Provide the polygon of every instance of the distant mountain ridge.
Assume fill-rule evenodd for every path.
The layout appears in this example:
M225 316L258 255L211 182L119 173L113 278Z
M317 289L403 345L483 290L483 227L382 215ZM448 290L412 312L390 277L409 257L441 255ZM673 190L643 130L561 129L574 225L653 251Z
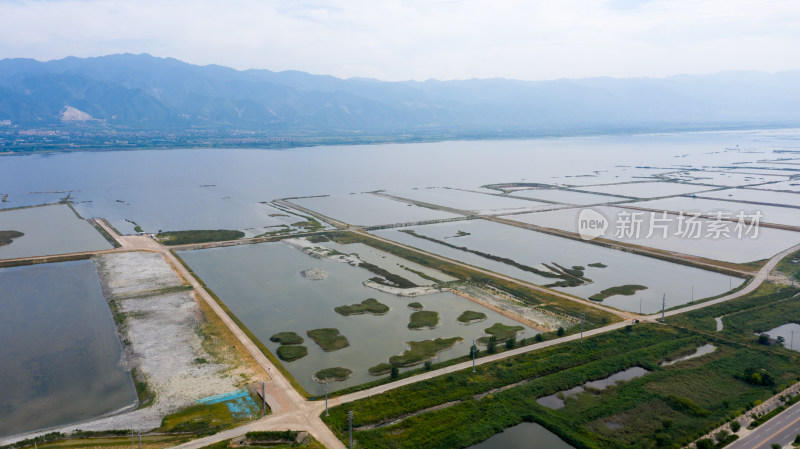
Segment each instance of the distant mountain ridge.
M461 81L389 82L360 78L344 79L295 71L237 70L216 65L196 66L173 59L146 55L121 54L92 58L71 57L42 63L31 59L0 59L0 120L10 120L15 125L29 127L55 127L88 122L111 129L140 130L224 129L265 130L305 130L317 132L406 132L440 130L472 132L493 132L499 130L520 130L534 132L565 132L590 129L615 131L660 128L784 125L795 126L800 123L800 70L773 74L757 72L727 72L711 75L683 75L660 79L627 79L595 78L529 82L505 79L465 80Z

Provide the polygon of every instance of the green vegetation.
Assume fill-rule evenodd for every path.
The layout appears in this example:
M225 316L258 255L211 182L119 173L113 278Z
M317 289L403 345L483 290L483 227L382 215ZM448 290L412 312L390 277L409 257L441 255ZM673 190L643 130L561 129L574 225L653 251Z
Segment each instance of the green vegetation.
M382 315L386 313L390 310L389 306L379 302L376 298L369 298L357 304L335 307L334 311L344 316L357 315L368 313L375 315Z
M457 318L457 322L465 324L469 324L487 319L486 313L479 312L468 310L460 314Z
M88 220L92 225L114 248L118 248L122 245L115 239L102 227L97 223L96 219L91 219L93 220ZM109 227L114 228L109 224ZM109 223L106 220L107 225ZM118 236L120 234L117 232Z
M596 262L598 263L592 263L588 264L588 266L598 268L607 268L607 265L604 264L600 262Z
M787 275L790 279L794 279L796 281L800 281L800 251L794 253L780 261L776 267L777 270Z
M538 422L576 448L661 447L677 448L684 446L731 419L758 401L795 382L800 373L799 356L788 351L740 344L683 328L651 324L639 324L634 326L571 342L479 366L475 373L468 369L426 380L331 409L330 417L322 417L341 438L346 435L346 412L354 410L354 427L399 421L369 430L356 430L354 437L360 448L464 448L483 440L504 429L525 421ZM589 391L567 399L565 408L552 410L535 403L537 398L608 376L634 366L640 366L650 371L648 375L598 391ZM714 353L667 367L660 367L658 362L692 350L705 342L719 347ZM749 367L754 372L768 372L776 384L770 386L747 383L741 378ZM402 417L436 407L411 418Z
M420 310L424 309L424 307L421 303L417 302L412 302L408 304L408 308L419 311Z
M292 431L267 431L263 432L248 432L245 436L245 440L243 445L232 445L229 439L218 443L203 447L202 449L225 449L256 448L267 447L271 449L288 449L293 448L316 449L325 449L323 445L316 441L313 437L309 436L302 442L294 442L300 432ZM294 435L293 439L288 437Z
M329 381L342 381L347 379L351 374L352 376L353 371L349 369L341 367L331 367L333 368L328 368L318 371L314 374L314 378L319 382L322 382L327 379Z
M97 432L77 430L68 435L58 432L52 432L38 437L25 440L5 446L0 446L0 449L33 449L36 442L38 448L43 449L103 448L114 449L131 446L132 437L129 430L114 430ZM195 438L192 434L180 434L152 435L142 434L141 439L143 449L161 449L167 447L173 447Z
M401 247L386 241L378 240L368 235L351 232L338 231L327 234L331 239L341 244L362 243L377 249L433 269L462 280L496 288L509 294L532 306L536 306L543 310L559 315L578 316L585 314L584 330L590 329L619 321L619 317L608 312L588 307L575 301L571 301L545 292L528 288L509 280L500 279L490 275L409 249ZM577 332L577 327L571 327L570 332Z
M461 337L452 337L448 338L437 338L433 340L426 340L419 342L405 342L410 348L401 354L389 358L389 363L394 366L404 367L419 364L436 356L438 352L448 349L463 340Z
M21 237L25 234L19 231L9 230L0 230L0 246L11 244L13 239Z
M437 327L439 320L439 316L438 312L432 311L415 311L410 315L408 327L410 329L416 330L423 329L431 329Z
M500 323L494 323L491 327L484 329L485 333L496 338L496 341L503 342L511 338L516 338L517 333L525 329L523 326L510 326ZM477 340L482 344L487 344L490 338L486 337L482 337Z
M343 348L349 346L347 338L340 334L340 330L333 328L322 328L307 331L307 335L321 347L325 352L335 351Z
M307 240L312 243L322 243L330 241L329 238L324 235L318 234L313 234L315 235L310 235L304 238Z
M303 343L304 339L294 332L281 332L271 336L270 341L276 342L285 345L298 345Z
M156 237L162 244L169 245L178 245L199 243L223 241L240 239L245 236L244 232L236 230L188 230L186 231L180 231L160 232Z
M389 373L392 369L393 365L386 363L381 363L369 368L368 371L371 375L381 375Z
M605 289L600 292L589 297L590 300L597 301L599 302L608 297L618 295L630 296L635 294L638 290L645 290L648 288L646 286L638 285L625 285L619 286L612 287Z
M418 287L418 285L398 275L392 273L378 266L361 261L358 266L366 269L377 276L370 279L373 281L382 284L402 288L411 288Z
M212 404L198 404L187 407L166 416L162 420L161 426L154 431L159 433L180 432L186 432L195 434L195 437L210 435L223 430L234 427L240 423L249 421L250 417L234 417L224 402ZM258 409L254 407L250 411L253 416L259 413Z
M290 362L297 360L306 356L308 352L307 347L302 345L281 345L277 350L277 355L281 360Z

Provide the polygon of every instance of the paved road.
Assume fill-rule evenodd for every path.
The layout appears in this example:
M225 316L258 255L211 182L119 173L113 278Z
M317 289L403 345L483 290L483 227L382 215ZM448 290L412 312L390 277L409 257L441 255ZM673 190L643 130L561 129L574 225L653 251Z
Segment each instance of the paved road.
M728 449L766 449L770 448L772 444L778 444L782 446L786 446L793 442L797 435L800 434L800 403L797 403L775 417L771 419L743 437L726 447Z

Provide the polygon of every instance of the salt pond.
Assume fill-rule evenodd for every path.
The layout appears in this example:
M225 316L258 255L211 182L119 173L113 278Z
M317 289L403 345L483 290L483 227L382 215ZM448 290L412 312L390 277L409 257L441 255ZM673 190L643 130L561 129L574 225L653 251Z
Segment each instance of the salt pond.
M760 222L796 226L800 226L800 209L774 206L756 205L709 199L686 197L675 197L634 203L625 205L650 209L678 212L693 213L699 213L708 215L720 212L726 213L735 220L739 213L743 213L747 220L749 216L753 216L759 211L761 215Z
M476 445L471 446L467 449L529 449L533 447L537 449L572 449L573 447L562 440L556 435L537 423L523 423L505 430Z
M719 238L707 237L708 223L713 220L701 219L701 238L693 238L691 232L685 237L678 231L679 221L675 215L667 215L667 236L663 237L662 231L654 226L653 236L648 237L652 217L649 212L606 206L598 206L591 208L605 217L608 222L608 228L603 236L605 238L658 249L678 252L710 259L738 263L744 263L769 258L783 250L800 242L800 233L786 230L759 227L757 238L750 238L755 234L751 233L739 239L735 230L736 223L729 222L724 225L730 238ZM578 229L578 217L582 209L566 209L510 216L506 218L524 223L576 233ZM640 213L641 222L639 235L632 231L630 236L623 233L617 234L619 230L633 230L633 228L620 225L620 217L631 217L631 213ZM660 213L655 213L657 219L663 218Z
M579 189L589 192L624 196L632 198L654 198L700 192L711 188L693 185L668 182L636 182L632 183L590 186L582 187Z
M742 280L717 273L542 233L482 220L472 220L464 222L446 223L406 228L426 236L455 245L510 259L532 267L555 262L565 267L582 266L586 277L592 280L590 284L573 287L557 287L556 289L581 297L586 298L607 288L625 285L643 285L649 287L630 296L611 296L603 300L603 304L635 312L652 313L661 310L662 295L667 294L667 309L692 301L692 290L694 286L694 299L715 296L739 285ZM542 285L553 283L557 279L549 278L474 254L409 235L398 229L373 231L377 235L411 246L519 279ZM598 262L604 264L605 268L588 266ZM453 238L460 231L470 234Z
M14 239L11 244L0 246L0 259L28 257L108 249L112 248L111 244L87 222L78 218L67 205L51 205L39 207L0 211L0 230L13 230L24 232L24 236Z
M134 405L137 397L130 373L120 366L121 347L109 308L103 296L94 264L87 260L16 268L0 269L0 303L5 311L0 316L0 364L2 371L0 378L0 436L7 435L78 422Z
M478 214L496 214L506 211L530 211L554 208L552 204L530 200L518 199L497 195L445 188L426 188L422 189L414 189L394 190L388 193L394 196L473 213Z
M291 202L332 218L343 221L349 224L367 226L441 219L458 217L461 215L421 207L375 195L364 193L365 194L339 195L292 199Z
M787 176L778 176L763 174L755 174L741 173L730 171L689 171L676 173L667 175L666 178L677 180L689 183L731 187L762 184L765 183L785 180Z
M283 363L303 387L313 395L322 394L323 386L313 381L312 375L321 369L339 366L353 370L353 375L345 381L329 384L331 391L358 384L374 379L367 371L368 367L387 362L390 356L402 353L406 348L405 342L459 336L466 341L483 335L483 329L497 322L512 325L520 324L511 319L450 293L439 293L410 299L384 293L362 285L363 281L375 276L364 269L326 259L313 258L284 243L279 242L180 252L181 256L220 298L271 351L275 352L279 346L268 338L278 332L295 332L305 339L309 354L300 360ZM306 335L306 331L320 328L336 328L348 339L350 347L326 353ZM415 331L407 328L411 311L406 305L413 301L420 302L427 309L440 314L439 326L434 329ZM334 312L334 307L361 302L368 298L374 298L392 308L385 315L375 316L370 314L343 316ZM458 323L456 319L464 310L480 310L488 316L487 321L466 326ZM438 360L445 360L467 354L470 345L463 343L439 354ZM301 278L299 272L311 268L320 268L329 275L325 280L314 281ZM530 337L538 332L526 327L524 336Z
M800 207L800 193L778 192L741 188L729 189L704 193L698 196L710 198L715 198L739 201L783 205Z
M800 193L800 180L793 180L789 181L784 181L775 183L760 185L754 188L765 190L773 191L787 191Z
M530 189L526 190L520 190L514 191L511 195L565 204L584 205L605 204L626 201L630 201L629 198L607 195L557 189Z

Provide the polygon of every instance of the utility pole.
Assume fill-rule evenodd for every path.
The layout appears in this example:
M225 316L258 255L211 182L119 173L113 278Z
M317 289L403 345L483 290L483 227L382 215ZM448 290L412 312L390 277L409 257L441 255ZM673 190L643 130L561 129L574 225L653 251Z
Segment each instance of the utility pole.
M266 415L266 407L265 388L265 381L262 381L261 385L262 389L261 388L262 396L262 416Z
M791 331L790 346L790 350L793 350L793 331Z
M328 388L327 386L328 380L327 376L324 380L325 390L325 415L328 416L329 416L328 409Z
M640 300L640 313L639 313L641 316L642 312L642 305L643 297L641 297Z
M142 449L141 432L139 429L138 436L139 449Z
M665 320L665 295L666 297L665 293L662 298L662 322L666 321Z
M348 415L349 431L349 445L350 449L353 449L352 428L353 412L352 410L348 412L347 417Z
M475 360L477 349L475 342L475 339L473 339L473 345L471 350L472 354L473 369L473 373L475 373Z
M585 316L585 312L583 312L581 318L581 323L580 338L581 346L583 343L583 329Z
M691 300L692 304L694 300L694 286L692 286L692 291Z

